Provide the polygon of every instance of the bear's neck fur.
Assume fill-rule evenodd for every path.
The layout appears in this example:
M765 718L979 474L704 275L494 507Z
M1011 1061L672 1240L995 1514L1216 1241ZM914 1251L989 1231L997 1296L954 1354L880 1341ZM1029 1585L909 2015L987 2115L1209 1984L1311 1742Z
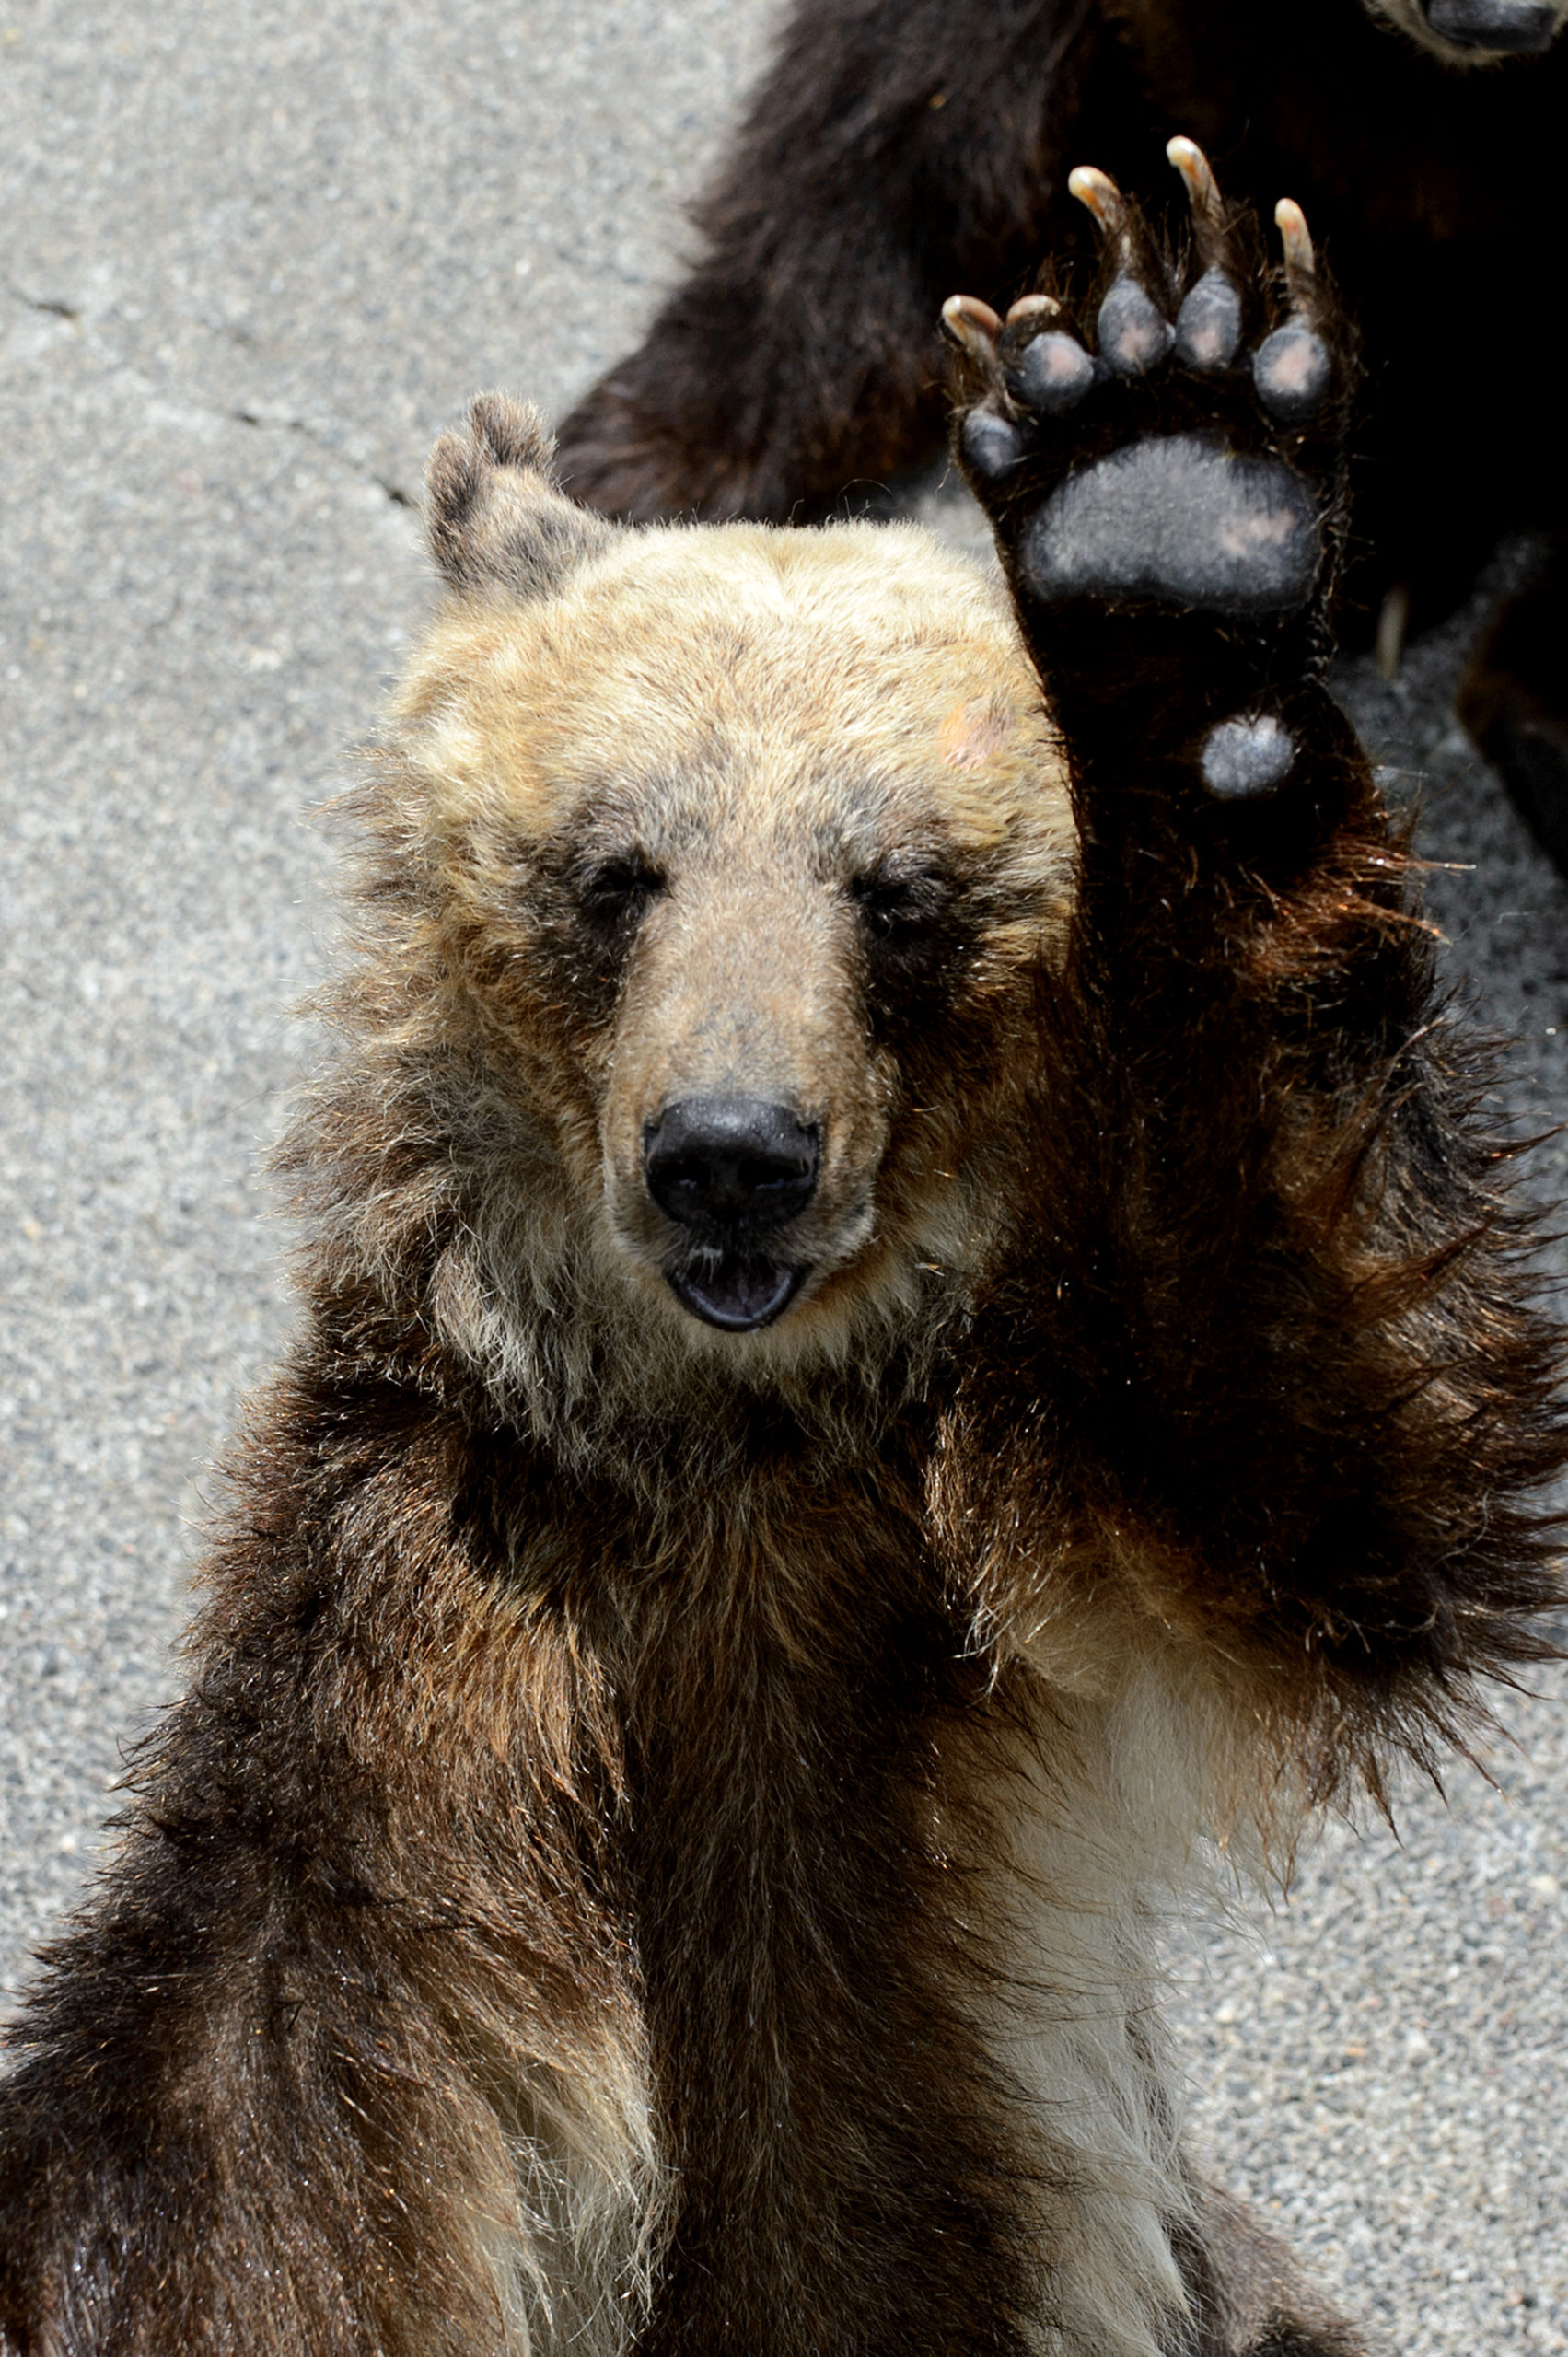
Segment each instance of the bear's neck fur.
M418 1989L467 2052L489 2052L486 2101L539 2137L563 2105L556 2233L579 2238L610 2202L603 2257L579 2273L618 2302L656 2256L661 2290L640 2357L817 2344L827 2317L844 2346L1024 2356L1050 2314L1095 2336L1124 2312L1127 2351L1142 2351L1179 2293L1170 2251L1190 2206L1161 2061L1127 2045L1151 1989L1148 1898L1167 1868L1086 1796L1119 1790L1114 1712L997 1665L980 1644L935 1552L926 1500L938 1408L910 1394L906 1364L861 1400L863 1450L851 1466L839 1414L816 1435L776 1400L737 1399L730 1430L687 1436L687 1457L594 1476L500 1411L466 1368L432 1352L427 1329L324 1302L247 1460L230 1573L220 1556L204 1652L215 1667L170 1731L156 1805L176 1849L233 1840L239 1819L299 1853L294 1956L328 1948L343 1980L343 1893L358 1892L377 2005L400 2019L399 1988ZM1126 2251L1079 2231L1110 2182L1108 2213L1137 2228ZM693 1464L731 1470L747 1447L749 1480L711 1479L708 1513L692 1515ZM680 1517L649 1505L661 1480L687 1484ZM1108 2282L1084 2284L1078 2243L1099 2251ZM1196 1829L1186 1816L1168 1846L1178 1876ZM1129 2070L1145 2107L1131 2128L1123 2093Z

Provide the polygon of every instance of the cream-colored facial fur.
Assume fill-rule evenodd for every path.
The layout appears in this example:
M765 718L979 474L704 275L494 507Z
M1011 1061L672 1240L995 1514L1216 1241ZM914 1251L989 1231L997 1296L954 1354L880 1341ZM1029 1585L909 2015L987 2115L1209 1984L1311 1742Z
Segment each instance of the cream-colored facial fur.
M572 1286L570 1398L617 1367L641 1388L656 1362L666 1397L681 1364L766 1382L885 1347L974 1269L995 1224L976 1158L1021 1079L1016 1060L936 1074L916 1115L867 1009L856 885L889 864L962 877L950 989L1000 1035L997 1003L1016 997L1021 1019L1059 946L1074 881L1074 837L1062 767L1001 594L915 530L851 527L810 534L738 528L624 535L580 564L548 599L463 598L440 616L415 657L400 706L395 772L377 792L379 826L396 831L409 894L401 961L416 1000L389 1050L415 1086L418 1035L441 1048L425 1086L469 1088L448 1183L466 1202L433 1289L443 1330L498 1387L560 1417L564 1365L528 1364L513 1338L538 1334L517 1288ZM754 1334L717 1334L683 1309L665 1278L675 1241L643 1182L644 1130L672 1097L726 1090L784 1098L822 1129L821 1180L790 1242L809 1273L778 1325ZM594 875L630 867L660 879L629 939L595 937L581 911Z

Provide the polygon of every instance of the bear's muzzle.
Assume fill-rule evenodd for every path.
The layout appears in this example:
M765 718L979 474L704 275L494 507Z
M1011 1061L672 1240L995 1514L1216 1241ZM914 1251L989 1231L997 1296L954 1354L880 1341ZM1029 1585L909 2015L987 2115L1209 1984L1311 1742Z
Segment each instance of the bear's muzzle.
M667 1275L681 1305L703 1321L730 1331L753 1331L782 1315L807 1271L773 1256L764 1248L775 1233L807 1208L816 1191L820 1160L819 1129L788 1106L736 1095L676 1099L644 1126L643 1172L648 1193L661 1211L689 1232L697 1250Z

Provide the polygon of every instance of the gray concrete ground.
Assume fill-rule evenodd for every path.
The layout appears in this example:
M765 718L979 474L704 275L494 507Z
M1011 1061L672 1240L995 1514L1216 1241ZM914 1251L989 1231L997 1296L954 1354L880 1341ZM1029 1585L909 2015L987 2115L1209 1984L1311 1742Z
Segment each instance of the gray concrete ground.
M82 1885L126 1745L172 1688L208 1462L291 1315L262 1160L310 1039L288 1012L330 944L329 844L311 815L340 782L425 597L412 508L426 445L478 387L505 383L558 410L634 333L681 250L679 213L761 52L772 9L759 1L262 0L232 11L185 0L0 0L0 1275L6 1312L0 1336L0 1980L6 1987ZM1562 1677L1504 1700L1491 1784L1460 1769L1446 1808L1430 1791L1405 1794L1400 1831L1332 1829L1278 1911L1252 1908L1180 1949L1181 2030L1199 2127L1221 2172L1276 2218L1405 2357L1568 2350L1563 1927L1568 1894ZM1562 1115L1568 1035L1564 898L1446 716L1463 631L1417 651L1394 691L1358 674L1348 687L1382 759L1427 785L1429 849L1476 866L1434 879L1455 970L1519 1045L1509 1064L1513 1104L1535 1126Z

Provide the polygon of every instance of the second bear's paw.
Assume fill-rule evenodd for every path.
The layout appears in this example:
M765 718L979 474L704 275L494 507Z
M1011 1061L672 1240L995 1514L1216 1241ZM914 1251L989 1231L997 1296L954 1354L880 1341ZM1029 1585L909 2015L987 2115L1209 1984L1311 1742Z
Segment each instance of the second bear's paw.
M1173 140L1167 152L1187 186L1194 228L1190 259L1174 266L1160 254L1136 209L1103 172L1080 168L1068 183L1099 225L1109 266L1090 334L1053 296L1026 296L1003 319L974 297L954 296L943 310L946 330L963 355L969 405L959 413L958 447L966 475L992 517L1022 587L1048 607L1080 601L1265 617L1300 611L1322 585L1327 522L1337 493L1352 366L1348 336L1317 266L1304 215L1288 199L1275 212L1284 249L1283 286L1253 259L1257 242L1249 215L1227 215L1205 159L1190 140Z

